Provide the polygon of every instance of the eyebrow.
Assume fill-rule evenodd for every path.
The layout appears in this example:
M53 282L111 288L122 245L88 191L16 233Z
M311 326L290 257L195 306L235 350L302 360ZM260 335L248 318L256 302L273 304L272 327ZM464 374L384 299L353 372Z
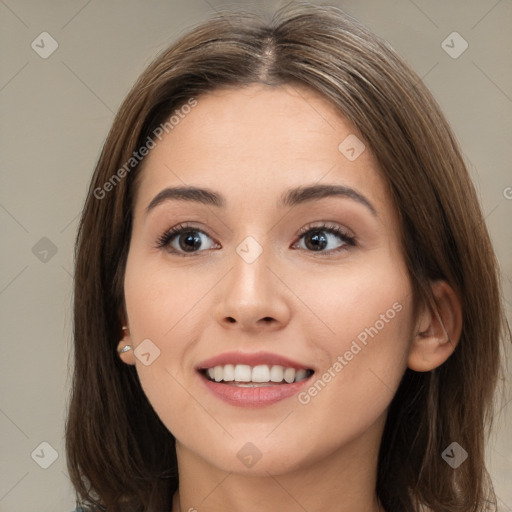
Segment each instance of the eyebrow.
M302 186L290 189L284 192L280 197L277 203L277 208L290 207L328 197L341 197L351 199L365 206L374 216L378 216L375 208L372 204L364 195L352 188L340 185L328 184L316 185ZM146 214L162 203L170 200L193 202L213 206L220 208L225 208L227 202L225 197L221 194L210 189L192 186L182 187L167 187L156 195L149 204L146 209Z

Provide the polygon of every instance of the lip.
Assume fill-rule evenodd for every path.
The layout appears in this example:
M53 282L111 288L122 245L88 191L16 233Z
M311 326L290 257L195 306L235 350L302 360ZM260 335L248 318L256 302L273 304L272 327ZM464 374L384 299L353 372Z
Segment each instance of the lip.
M286 383L259 387L239 387L218 382L210 381L204 374L199 373L200 378L210 392L211 392L218 398L231 405L242 407L257 408L273 404L297 394L303 388L309 384L314 374L299 382L295 382L290 384Z
M255 408L273 404L297 394L303 388L308 385L315 373L299 382L276 384L271 384L267 386L251 387L242 387L209 380L204 374L204 370L220 365L233 364L243 364L251 366L264 365L278 365L288 368L314 370L314 368L280 355L268 352L249 353L237 351L224 353L206 360L197 365L195 369L206 388L218 398L232 406Z
M263 352L251 353L236 351L231 351L215 356L200 363L195 368L197 371L215 367L216 365L237 364L243 364L251 366L264 365L279 365L286 368L305 369L305 370L309 369L314 370L314 368L277 354L268 352Z

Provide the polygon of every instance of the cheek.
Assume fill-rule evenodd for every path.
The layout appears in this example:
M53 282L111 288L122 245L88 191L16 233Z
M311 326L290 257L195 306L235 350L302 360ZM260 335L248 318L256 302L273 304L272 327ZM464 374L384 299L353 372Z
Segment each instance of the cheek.
M375 269L365 275L359 274L356 279L347 278L343 284L344 293L339 294L339 307L335 322L335 330L341 342L339 348L349 350L355 342L361 346L362 351L368 352L365 348L372 348L371 353L376 359L384 357L388 351L391 357L403 350L408 341L409 326L411 314L411 291L408 282L400 272L389 270L380 274Z
M162 421L173 434L180 429L183 424L190 425L197 421L197 408L187 391L190 385L190 366L195 362L192 355L204 329L204 325L210 317L204 296L218 279L201 274L193 283L189 273L175 269L170 271L169 266L139 255L135 251L128 257L124 286L126 308L134 350L148 338L157 348L158 356L147 366L139 358L135 360L138 376L145 394Z
M317 347L324 349L318 353L321 360L321 368L311 384L297 399L303 407L302 419L312 431L322 425L325 443L340 436L340 424L344 427L346 435L350 436L365 430L384 414L398 387L406 367L407 356L412 332L413 304L409 279L402 270L391 265L383 265L360 270L355 276L345 274L343 278L326 283L324 288L331 297L325 303L324 314L322 318L334 333L322 328L323 336L316 339Z
M211 284L207 275L200 275L192 280L190 272L177 269L172 269L158 258L151 258L140 256L136 253L128 259L124 287L127 312L130 323L130 329L136 340L146 338L153 338L163 345L162 349L167 345L178 348L181 342L186 341L178 334L187 326L195 325L191 322L197 318L197 310L201 310L201 301Z
M392 339L397 341L391 345L402 350L410 331L412 292L409 279L405 271L398 263L382 258L377 261L370 261L366 264L348 265L305 279L297 280L294 290L309 310L315 314L315 318L308 314L302 315L304 321L302 327L312 341L322 347L332 356L341 354L350 349L352 341L357 340L363 346L369 346L371 339L380 340L375 349L379 351L388 348L385 340ZM311 338L311 331L314 326L318 334ZM322 337L323 341L319 342L318 336Z

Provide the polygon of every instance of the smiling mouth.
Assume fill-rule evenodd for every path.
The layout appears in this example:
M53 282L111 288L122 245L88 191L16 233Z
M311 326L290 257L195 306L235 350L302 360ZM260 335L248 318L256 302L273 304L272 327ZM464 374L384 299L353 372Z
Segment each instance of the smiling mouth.
M263 387L285 385L299 382L309 378L315 372L310 369L296 369L292 367L286 367L279 365L261 365L253 366L241 364L227 364L199 370L202 375L208 380L217 383L240 387Z

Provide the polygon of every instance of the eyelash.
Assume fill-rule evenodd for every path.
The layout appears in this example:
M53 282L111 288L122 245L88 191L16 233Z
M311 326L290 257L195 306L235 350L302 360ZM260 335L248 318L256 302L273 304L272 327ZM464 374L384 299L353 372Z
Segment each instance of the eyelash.
M299 241L306 234L313 231L330 233L339 237L345 243L341 247L327 251L311 251L304 249L308 252L317 253L322 255L328 257L339 252L348 250L347 246L353 247L357 245L356 238L348 234L349 233L336 225L325 223L319 225L308 225L301 229L298 234ZM185 257L193 256L203 251L197 251L186 253L178 251L170 247L171 242L180 235L186 232L197 232L209 236L206 232L193 226L186 224L180 224L163 233L158 239L156 247L159 249L165 249L170 253Z

